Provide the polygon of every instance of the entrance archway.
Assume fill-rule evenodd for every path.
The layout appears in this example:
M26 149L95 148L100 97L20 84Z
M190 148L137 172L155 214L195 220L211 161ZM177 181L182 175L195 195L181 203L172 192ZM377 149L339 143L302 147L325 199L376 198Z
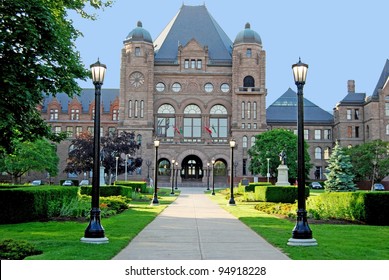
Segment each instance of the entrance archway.
M204 175L203 164L201 160L198 156L194 155L190 155L186 157L185 157L182 162L181 177L182 181L197 181L201 182Z

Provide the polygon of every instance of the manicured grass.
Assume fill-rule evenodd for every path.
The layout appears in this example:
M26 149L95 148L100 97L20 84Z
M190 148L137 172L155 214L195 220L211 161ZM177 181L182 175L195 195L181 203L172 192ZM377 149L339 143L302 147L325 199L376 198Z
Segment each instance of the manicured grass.
M28 241L38 249L42 250L44 254L32 256L25 259L34 260L107 260L112 258L119 252L148 224L169 204L175 200L178 194L175 196L163 195L159 198L160 206L149 206L150 202L135 202L131 204L129 209L118 215L107 218L102 218L101 223L105 230L105 235L109 238L109 243L105 244L86 244L79 241L83 235L89 221L83 222L68 221L64 222L53 221L47 222L35 222L15 224L0 225L0 240L9 239ZM170 193L170 190L164 193Z
M292 259L299 260L389 260L389 226L374 226L351 224L320 224L310 223L310 227L313 232L313 237L318 241L318 246L308 247L298 247L288 246L287 243L295 224L295 220L289 220L267 214L254 209L255 202L238 202L236 207L227 206L227 201L225 197L225 193L221 194L219 190L215 196L209 196L214 200L222 207L234 215L273 245L279 248Z

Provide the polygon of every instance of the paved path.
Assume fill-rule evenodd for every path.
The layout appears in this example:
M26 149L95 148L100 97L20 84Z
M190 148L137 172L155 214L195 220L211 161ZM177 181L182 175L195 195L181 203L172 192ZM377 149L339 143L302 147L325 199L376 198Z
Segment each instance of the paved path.
M131 241L129 245L112 259L117 260L213 260L285 260L289 258L279 250L271 245L240 221L208 198L203 188L182 188L180 196L153 221Z

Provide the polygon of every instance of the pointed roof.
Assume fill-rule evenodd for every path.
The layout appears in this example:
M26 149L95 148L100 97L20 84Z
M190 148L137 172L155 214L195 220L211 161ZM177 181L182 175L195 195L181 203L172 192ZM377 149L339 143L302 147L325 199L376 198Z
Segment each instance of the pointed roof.
M379 93L378 92L379 89L383 89L384 86L388 83L389 83L389 59L387 59L382 72L375 89L374 89L372 97L374 98L378 98Z
M267 123L297 123L297 93L290 88L272 104L267 108ZM304 123L310 123L333 124L333 115L319 107L304 97Z
M189 6L183 5L176 15L168 24L154 42L156 55L155 56L155 62L176 60L178 47L180 45L185 46L191 39L195 39L200 44L204 47L207 46L210 59L213 60L227 60L231 61L232 46L232 42L208 11L205 5L195 6Z

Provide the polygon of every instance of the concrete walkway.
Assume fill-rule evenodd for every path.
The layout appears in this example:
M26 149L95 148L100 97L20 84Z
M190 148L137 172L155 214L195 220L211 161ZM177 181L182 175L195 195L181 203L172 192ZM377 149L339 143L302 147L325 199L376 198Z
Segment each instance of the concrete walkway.
M268 243L261 237L236 218L209 199L202 188L182 188L180 196L131 241L129 245L112 259L117 260L231 260L285 260L290 259L279 250Z

